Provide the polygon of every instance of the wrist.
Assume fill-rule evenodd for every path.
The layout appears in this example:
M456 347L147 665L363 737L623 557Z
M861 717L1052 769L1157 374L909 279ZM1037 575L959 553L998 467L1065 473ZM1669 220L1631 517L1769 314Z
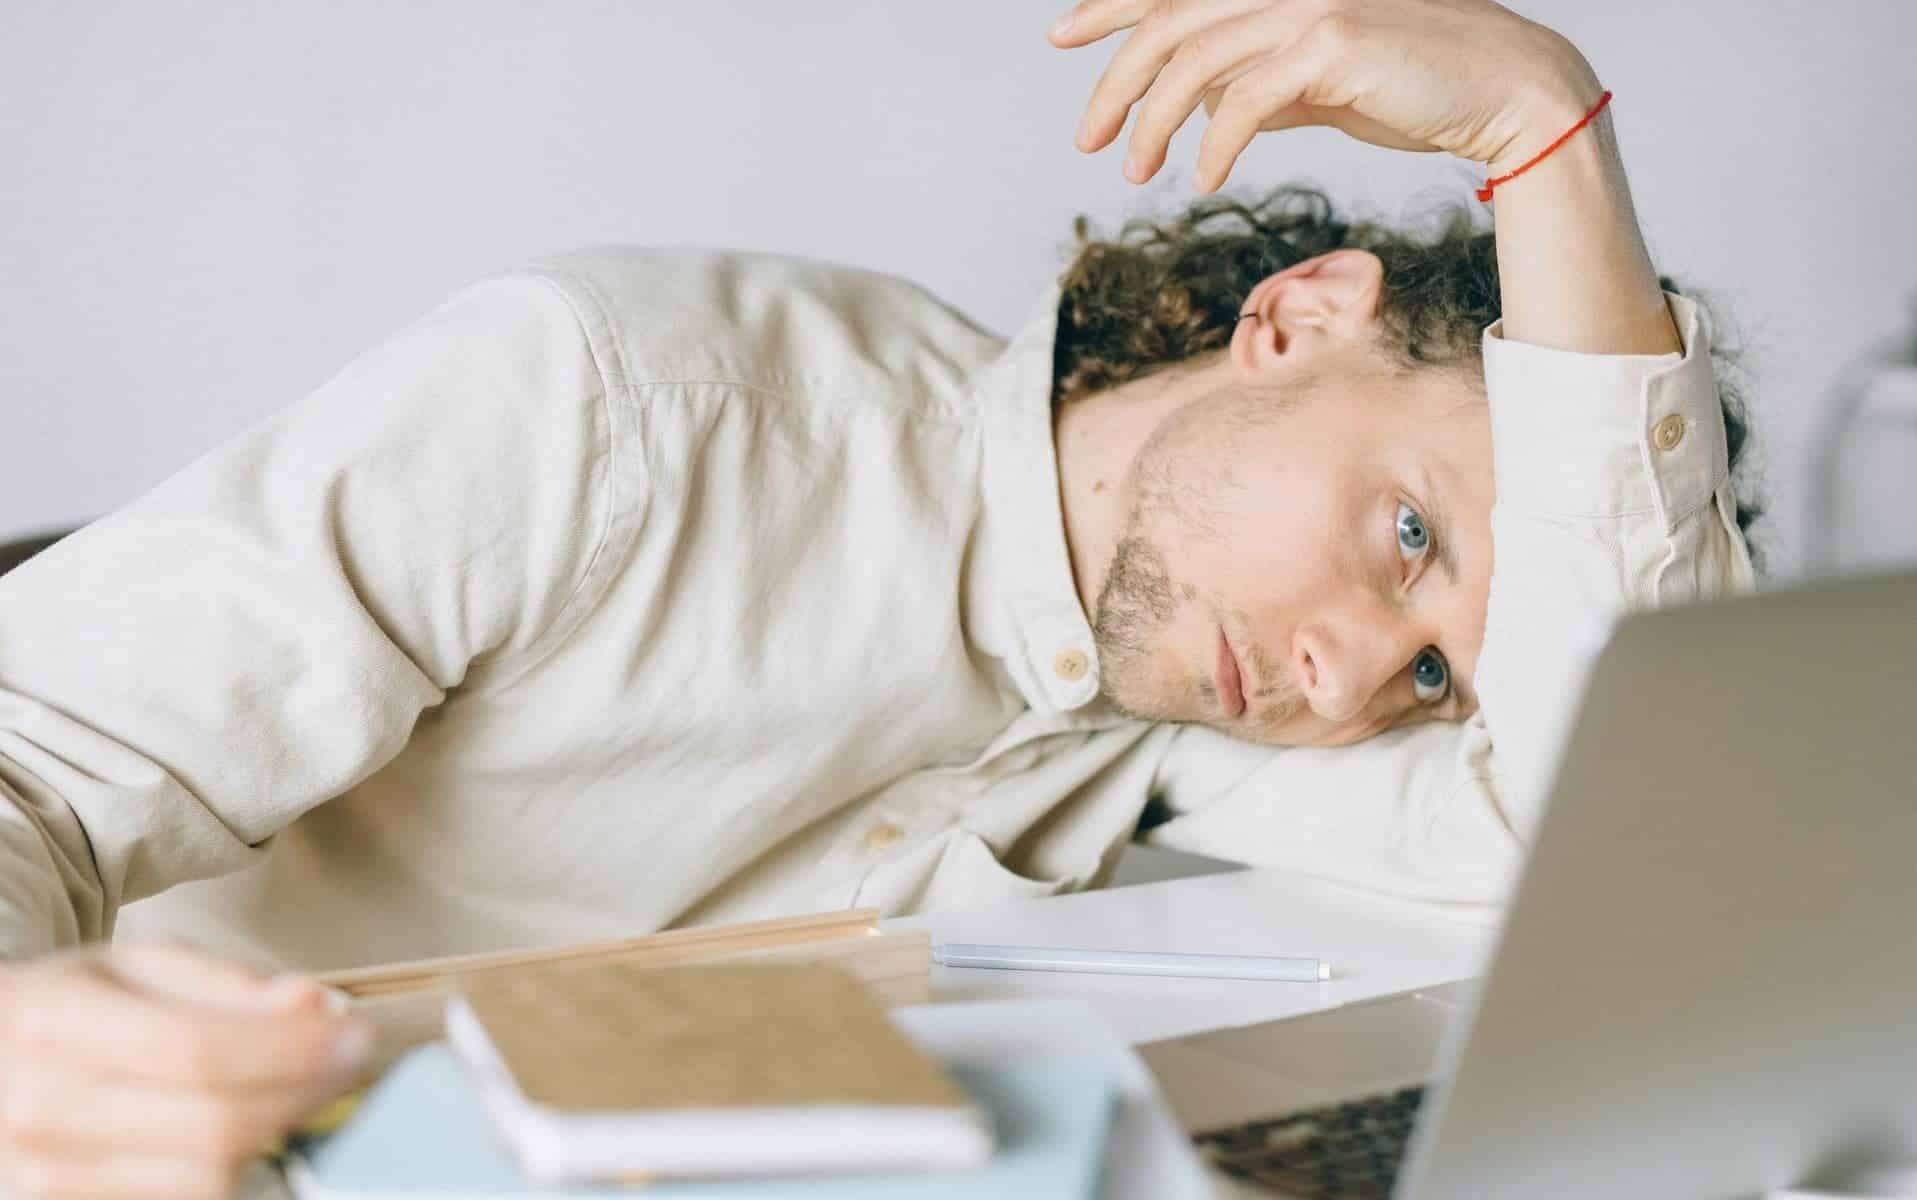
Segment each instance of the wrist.
M1526 84L1512 104L1511 133L1485 163L1488 177L1503 175L1530 160L1585 117L1604 92L1595 72L1577 51L1565 43L1566 53L1551 67Z

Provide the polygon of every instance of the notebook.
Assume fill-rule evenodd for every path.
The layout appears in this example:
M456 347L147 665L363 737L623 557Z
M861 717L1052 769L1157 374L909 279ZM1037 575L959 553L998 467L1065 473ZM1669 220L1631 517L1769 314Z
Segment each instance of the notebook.
M936 1060L904 1036L858 978L828 965L740 965L663 968L617 962L606 965L502 973L469 981L447 1005L446 1028L451 1047L468 1068L482 1102L529 1179L548 1183L600 1179L961 1168L978 1165L992 1154L992 1129L983 1111Z
M588 1200L886 1200L1095 1200L1115 1109L1111 1059L1079 1055L1002 1061L951 1061L947 1068L989 1116L997 1132L994 1156L976 1169L910 1174L819 1175L656 1182L637 1189L610 1185L546 1187L527 1179L487 1116L463 1066L446 1045L435 1043L409 1052L372 1090L352 1120L334 1135L299 1146L286 1160L287 1178L299 1200L512 1200L536 1196ZM921 1010L937 1023L937 1009Z

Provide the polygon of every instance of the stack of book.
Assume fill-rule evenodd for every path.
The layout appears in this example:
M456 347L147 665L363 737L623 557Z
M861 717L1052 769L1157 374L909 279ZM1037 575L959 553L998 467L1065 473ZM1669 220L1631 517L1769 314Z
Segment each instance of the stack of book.
M910 1038L887 1017L891 1000L923 994L930 958L924 935L884 935L867 914L845 914L510 956L486 956L353 973L330 981L369 1006L431 1002L440 1016L429 1024L409 1017L393 1065L338 1131L298 1142L288 1161L288 1176L303 1200L385 1197L611 1196L639 1181L657 1197L975 1197L1037 1194L1088 1198L1095 1193L1116 1095L1107 1063L1066 1057L1009 1063L963 1062L925 1044L924 1025Z

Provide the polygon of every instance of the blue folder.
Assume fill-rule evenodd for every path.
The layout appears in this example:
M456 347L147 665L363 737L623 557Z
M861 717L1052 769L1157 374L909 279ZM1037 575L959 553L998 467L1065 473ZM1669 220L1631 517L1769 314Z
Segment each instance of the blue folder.
M1025 1196L1094 1200L1115 1105L1115 1089L1104 1065L1093 1059L1068 1057L1023 1060L1016 1064L947 1064L960 1083L992 1116L999 1145L990 1163L976 1169L912 1174L870 1174L657 1182L638 1187L552 1188L529 1183L497 1134L458 1061L442 1043L408 1053L371 1091L348 1124L331 1136L300 1148L288 1159L288 1177L301 1200L363 1200L539 1196L631 1200L844 1200L1005 1200Z

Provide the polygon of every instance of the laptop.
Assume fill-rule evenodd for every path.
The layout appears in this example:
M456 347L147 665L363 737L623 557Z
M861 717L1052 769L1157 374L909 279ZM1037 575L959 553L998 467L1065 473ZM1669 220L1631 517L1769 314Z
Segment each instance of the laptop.
M1917 1163L1917 573L1845 580L1626 617L1598 656L1556 766L1550 797L1484 978L1273 1022L1183 1037L1139 1047L1202 1154L1249 1195L1427 1200L1733 1198L1793 1187L1838 1187L1886 1163Z

